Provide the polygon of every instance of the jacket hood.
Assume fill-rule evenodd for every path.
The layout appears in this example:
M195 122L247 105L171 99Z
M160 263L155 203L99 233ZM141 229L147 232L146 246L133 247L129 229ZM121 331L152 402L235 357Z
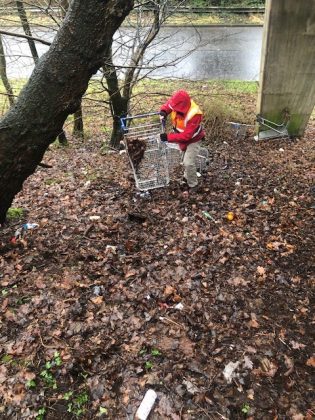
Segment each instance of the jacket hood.
M183 90L178 90L180 91L175 92L169 101L169 104L174 111L179 112L185 114L187 113L191 105L191 101L190 97L187 92Z

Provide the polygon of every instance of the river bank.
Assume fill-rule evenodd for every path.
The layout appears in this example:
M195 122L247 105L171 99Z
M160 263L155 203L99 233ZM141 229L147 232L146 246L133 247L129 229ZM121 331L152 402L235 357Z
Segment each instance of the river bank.
M228 11L230 12L192 13L174 13L165 21L165 26L185 26L224 25L263 25L264 21L264 13L247 13L245 14L235 13ZM59 12L52 12L50 16L42 12L29 12L28 10L27 15L28 19L31 26L40 26L56 28L58 23L62 20ZM10 9L10 12L3 9L0 12L0 25L2 28L15 27L20 25L20 20L14 9ZM137 16L132 12L129 17L124 21L123 26L127 26L134 25L137 21Z

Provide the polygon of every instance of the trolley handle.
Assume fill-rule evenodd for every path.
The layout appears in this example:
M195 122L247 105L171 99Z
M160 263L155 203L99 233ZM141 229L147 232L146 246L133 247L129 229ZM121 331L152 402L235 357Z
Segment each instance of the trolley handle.
M256 121L261 124L264 125L269 128L274 129L276 129L273 127L281 128L286 127L285 123L283 122L282 124L278 124L261 116L259 113L256 117Z
M159 115L159 112L151 112L153 113L136 114L138 115L122 117L120 119L121 127L123 130L127 130L127 127L126 122L130 120L142 118L146 118L147 117Z

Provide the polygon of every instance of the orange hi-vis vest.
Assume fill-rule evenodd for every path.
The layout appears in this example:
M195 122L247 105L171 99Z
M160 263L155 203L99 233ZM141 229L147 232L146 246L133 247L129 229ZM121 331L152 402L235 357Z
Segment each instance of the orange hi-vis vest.
M174 131L177 132L184 132L188 121L192 119L197 114L201 115L203 114L198 105L192 100L191 99L191 104L189 109L186 115L181 115L174 111L171 112L171 119ZM202 129L202 128L201 124L196 131L193 136L193 138L199 134Z

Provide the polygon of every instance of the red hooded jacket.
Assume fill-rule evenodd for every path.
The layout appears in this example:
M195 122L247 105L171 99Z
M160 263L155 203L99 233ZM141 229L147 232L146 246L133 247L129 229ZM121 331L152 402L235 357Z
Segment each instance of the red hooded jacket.
M197 114L192 117L187 123L184 132L179 132L169 133L167 136L168 142L174 142L179 144L181 150L185 151L189 144L197 142L204 138L205 134L203 129L194 137L193 137L196 132L199 128L202 120L202 114ZM164 104L161 106L160 111L164 111L167 115L174 111L179 114L186 116L191 106L191 99L187 92L183 90L179 90Z

